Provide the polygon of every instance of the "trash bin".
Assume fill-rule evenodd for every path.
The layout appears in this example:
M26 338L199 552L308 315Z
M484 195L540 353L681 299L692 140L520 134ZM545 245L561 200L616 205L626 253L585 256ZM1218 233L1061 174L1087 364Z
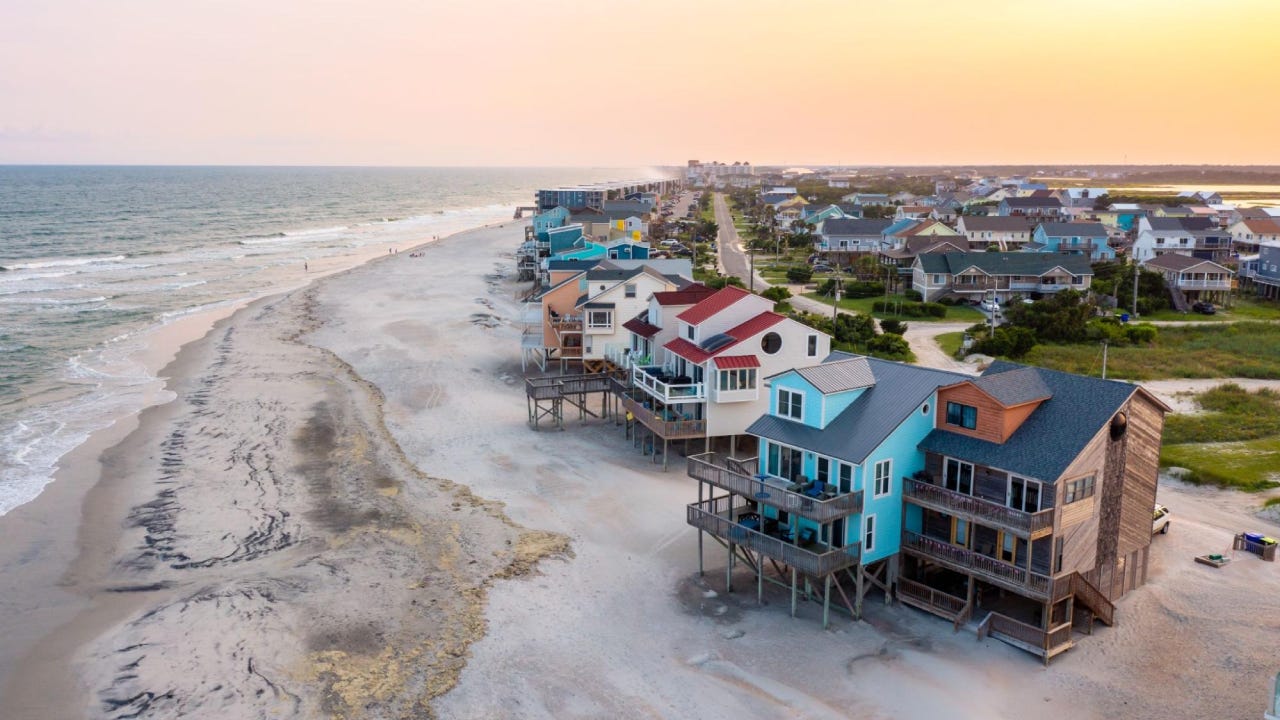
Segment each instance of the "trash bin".
M1263 539L1265 536L1261 533L1253 533L1247 532L1243 534L1245 539L1250 542L1257 543L1262 543Z
M1130 319L1130 315L1127 313L1122 313L1120 316L1120 321L1123 323L1127 323Z

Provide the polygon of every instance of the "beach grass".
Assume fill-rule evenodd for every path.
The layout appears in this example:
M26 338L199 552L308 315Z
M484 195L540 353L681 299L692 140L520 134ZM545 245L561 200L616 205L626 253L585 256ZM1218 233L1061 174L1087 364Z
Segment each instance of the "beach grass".
M1266 389L1250 392L1235 384L1225 384L1197 395L1196 401L1205 412L1197 414L1174 414L1166 418L1161 456L1161 465L1186 468L1189 472L1185 479L1198 484L1211 484L1254 491L1276 486L1280 466L1280 393Z
M1111 346L1108 359L1108 377L1119 379L1144 380L1175 378L1213 378L1242 377L1262 379L1280 379L1280 325L1270 323L1245 322L1230 324L1202 324L1180 327L1160 327L1157 339L1152 345ZM1038 344L1025 359L1029 363L1073 373L1096 376L1101 373L1102 353L1100 345L1090 344Z
M1265 508L1269 508L1277 506L1280 506L1280 496L1275 496L1277 497L1272 497L1265 500L1264 505Z

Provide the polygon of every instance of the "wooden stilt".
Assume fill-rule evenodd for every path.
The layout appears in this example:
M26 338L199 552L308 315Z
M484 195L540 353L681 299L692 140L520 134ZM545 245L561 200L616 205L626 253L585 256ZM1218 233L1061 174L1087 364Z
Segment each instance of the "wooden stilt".
M891 588L895 587L899 569L899 556L895 554L888 559L885 581L885 601L886 605L891 604L892 598Z
M756 570L757 568L757 600L758 604L763 604L763 572L764 568L763 564L764 558L764 553L757 553Z
M823 625L824 629L828 629L829 623L830 597L831 585L831 575L829 574L824 577L823 606Z
M732 576L734 561L734 544L733 542L727 544L728 550L728 558L726 572L726 593L732 592L731 580Z
M797 602L797 577L796 570L793 566L791 569L791 617L795 618Z
M664 438L663 445L663 469L665 472L668 468L668 459L669 443L668 439Z
M699 570L699 575L701 578L704 574L703 545L704 541L704 533L700 527L698 530L698 548ZM700 480L698 483L698 501L700 505L703 501L704 483Z
M863 600L865 593L865 588L864 573L861 565L858 565L855 575L856 580L855 601L855 615L861 619L862 612Z

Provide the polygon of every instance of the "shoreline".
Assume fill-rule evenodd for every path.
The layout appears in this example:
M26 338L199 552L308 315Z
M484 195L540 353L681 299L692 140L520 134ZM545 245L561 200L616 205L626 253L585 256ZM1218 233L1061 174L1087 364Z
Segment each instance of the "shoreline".
M0 656L0 701L16 713L31 712L33 717L48 716L47 707L23 707L24 699L83 697L77 680L64 666L69 655L78 654L96 633L113 626L166 591L151 591L147 585L106 587L113 571L112 553L127 530L120 522L140 498L133 478L109 477L132 441L134 454L141 455L148 449L138 440L171 421L182 386L199 367L198 355L205 354L219 332L245 324L246 317L284 303L301 302L321 285L318 281L375 266L375 259L397 260L401 253L373 255L352 266L328 270L301 283L205 313L196 313L156 328L140 361L158 365L156 384L147 407L118 418L63 456L57 476L36 498L0 518L10 542L0 552L5 606L0 628L7 640ZM503 222L454 233L438 239L408 243L405 248L426 249L443 240L511 223ZM548 552L564 551L554 541ZM364 391L376 394L378 389L368 385ZM39 693L28 691L34 682ZM521 554L530 548L520 545Z

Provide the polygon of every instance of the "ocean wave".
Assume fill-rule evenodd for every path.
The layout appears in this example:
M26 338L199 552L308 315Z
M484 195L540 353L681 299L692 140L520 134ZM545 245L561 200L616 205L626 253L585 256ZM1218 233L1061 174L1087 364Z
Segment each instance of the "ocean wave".
M98 263L119 262L126 260L126 256L121 255L106 257L85 257L45 260L4 265L0 265L0 270L11 271L57 267L67 267L87 265Z
M0 304L21 305L38 305L71 306L104 302L109 299L104 296L98 296L87 298L70 298L64 299L45 297L23 298L8 296L0 298Z

